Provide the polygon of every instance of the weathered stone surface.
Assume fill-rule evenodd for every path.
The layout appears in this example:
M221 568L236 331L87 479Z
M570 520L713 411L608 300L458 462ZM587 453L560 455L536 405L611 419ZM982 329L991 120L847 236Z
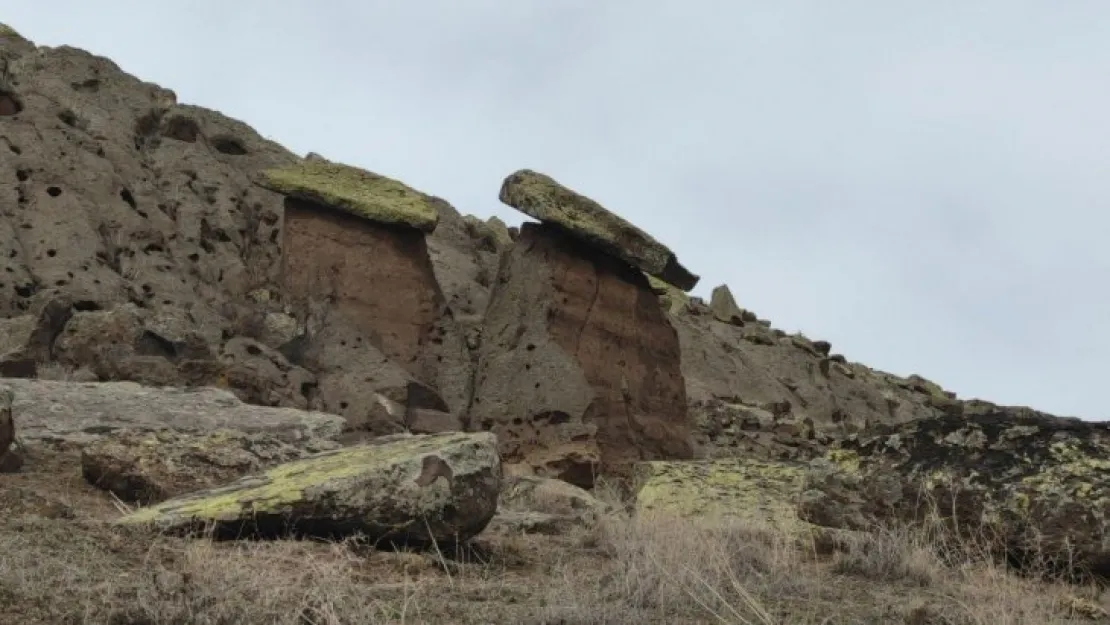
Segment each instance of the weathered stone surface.
M724 460L674 462L660 461L640 463L637 467L637 480L640 485L636 493L635 504L637 515L660 514L711 519L732 519L781 527L805 525L798 518L795 501L802 490L806 467L803 463L780 462L736 458Z
M588 492L561 480L530 476L505 476L503 481L497 514L491 523L491 530L515 533L556 535L566 534L574 530L595 526L603 515L614 512L611 507Z
M589 198L570 190L548 176L531 170L523 169L509 175L503 182L498 198L505 204L541 221L559 226L585 242L685 291L692 290L700 279L679 264L673 252L648 234Z
M529 223L505 259L485 319L473 401L470 410L470 427L496 431L507 462L523 462L534 467L539 475L560 478L581 486L590 486L597 471L615 471L638 460L690 457L691 453L677 337L643 274L621 261L592 249L552 226Z
M790 458L805 460L823 452L831 442L877 423L898 423L943 414L940 403L954 401L943 392L853 363L839 362L823 354L821 343L790 336L757 322L737 326L717 322L708 307L701 308L693 299L686 305L667 314L678 334L682 351L681 364L689 405L692 439L699 457L710 458L743 455L767 459ZM772 413L775 418L751 419L752 413ZM790 442L787 430L797 428L799 439Z
M117 430L153 431L166 429L187 433L202 433L231 428L242 432L270 434L281 440L291 442L307 439L336 439L342 431L344 419L336 415L285 408L272 408L244 404L230 392L213 388L161 388L145 387L132 382L83 383L22 379L2 379L0 386L10 388L15 394L13 410L20 427L20 436L25 441L63 441L84 444Z
M800 515L817 523L855 529L893 521L900 522L940 518L959 531L994 534L1008 546L1010 556L1019 560L1034 555L1058 560L1063 567L1110 577L1110 498L1110 425L1055 417L1024 408L999 407L983 402L967 402L962 416L946 415L898 425L880 425L843 441L812 467Z
M755 322L756 318L754 314L739 307L728 286L723 284L714 288L712 292L709 307L713 315L718 321L735 325L743 325L747 322Z
M288 199L285 212L284 283L289 297L303 308L307 302L322 307L320 324L342 324L350 341L343 346L349 351L375 349L415 378L436 389L452 410L463 410L469 400L471 363L464 339L438 285L422 231L383 225L338 212L322 212L299 200ZM339 362L320 359L320 368L338 369Z
M425 195L396 180L355 167L320 159L307 159L293 165L262 171L259 180L261 185L273 191L317 205L321 205L348 213L357 217L388 225L401 225L427 232L434 230L438 221L438 212Z
M456 431L462 431L463 427L460 419L455 415L445 411L422 408L415 408L408 411L405 417L406 430L414 434L433 434Z
M217 535L235 536L250 533L273 535L288 533L331 538L360 533L372 540L465 542L484 529L496 511L501 482L501 468L494 436L489 433L455 433L438 435L387 437L383 440L322 453L279 465L220 487L168 500L122 517L120 524L152 524L165 532L188 532L212 524Z
M270 434L248 434L232 430L220 430L205 434L189 434L167 430L138 432L122 430L107 435L84 446L81 451L82 474L90 484L113 493L125 501L139 502L145 505L206 488L211 488L272 465L305 457L311 453L339 448L338 442L322 439L304 439L292 444L283 441Z

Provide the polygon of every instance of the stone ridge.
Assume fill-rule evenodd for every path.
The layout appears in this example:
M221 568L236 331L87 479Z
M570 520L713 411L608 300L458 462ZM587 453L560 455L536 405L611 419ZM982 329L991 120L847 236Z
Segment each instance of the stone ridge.
M546 223L550 223L567 230L575 236L623 260L647 273L686 291L692 290L700 279L679 264L674 253L650 235L619 216L609 211L593 200L565 187L547 175L523 168L511 174L503 182L499 195L500 201L517 210Z
M261 171L258 182L265 188L295 198L324 205L376 222L409 226L427 233L433 232L439 221L438 211L425 195L398 181L352 166L316 159L307 159L292 166Z

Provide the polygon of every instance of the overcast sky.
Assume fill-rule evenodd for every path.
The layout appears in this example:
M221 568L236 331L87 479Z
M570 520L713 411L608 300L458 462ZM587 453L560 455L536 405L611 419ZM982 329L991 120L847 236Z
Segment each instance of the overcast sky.
M520 222L522 217L496 200L502 178L521 166L541 170L619 213L672 247L684 263L703 278L696 295L727 282L740 303L784 329L831 341L849 359L900 374L919 373L960 394L1098 420L1110 418L1103 400L1110 371L1110 123L1110 4L1103 1L753 1L418 0L396 1L192 0L188 2L37 0L5 3L1 18L40 45L71 44L111 58L131 74L176 90L180 101L218 109L301 154L313 151L394 177L448 200L463 212Z

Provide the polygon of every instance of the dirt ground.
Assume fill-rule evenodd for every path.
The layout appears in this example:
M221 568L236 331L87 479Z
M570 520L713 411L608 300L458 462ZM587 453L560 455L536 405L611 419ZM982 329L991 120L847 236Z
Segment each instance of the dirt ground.
M1053 625L1069 623L1110 623L1101 589L1046 583L1016 576L972 556L941 558L936 544L909 533L875 536L831 553L808 547L774 529L731 525L705 525L667 518L632 520L619 515L568 536L532 536L485 533L466 550L415 552L376 551L358 544L285 541L214 543L204 539L177 539L109 525L121 513L111 497L83 482L76 451L35 448L24 472L0 477L0 625L252 625L257 624L320 625L393 623L567 625L711 623L777 625L911 624L916 625Z

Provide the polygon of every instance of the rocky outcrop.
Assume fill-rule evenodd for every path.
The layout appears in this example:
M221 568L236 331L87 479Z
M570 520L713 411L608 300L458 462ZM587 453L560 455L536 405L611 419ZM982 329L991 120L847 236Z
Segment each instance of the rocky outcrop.
M643 271L685 291L692 290L700 279L680 264L673 252L648 234L592 200L565 187L547 175L524 169L513 173L504 180L499 196L502 202L542 222L560 227L590 245L618 258Z
M501 482L501 468L494 436L488 433L454 433L438 435L384 437L378 441L321 453L279 465L223 486L171 499L124 516L118 523L152 525L166 532L190 532L209 526L218 538L256 534L268 536L287 534L331 538L361 534L371 541L431 543L452 543L464 541L483 531L496 511Z
M273 408L245 404L229 391L213 388L154 388L131 382L89 383L20 379L5 379L2 386L14 392L13 412L19 424L21 438L26 442L58 442L84 445L119 430L146 431L172 430L176 432L202 434L230 428L249 434L265 434L290 443L314 439L335 440L340 436L345 421L336 415L285 408Z
M823 452L832 441L863 430L872 424L897 423L940 415L957 410L960 402L938 386L916 375L906 379L876 371L831 352L831 345L775 329L752 315L741 315L742 325L735 325L735 314L722 321L702 302L693 297L680 306L671 308L667 317L680 336L682 370L686 385L693 442L698 456L708 458L744 455L770 459L808 459Z
M232 430L220 430L205 434L188 434L170 430L139 432L123 430L112 433L81 447L82 474L90 484L114 494L122 500L146 505L206 488L212 488L273 465L306 457L312 453L334 449L340 446L337 442L325 439L303 439L291 444L269 434L249 434Z
M16 426L12 406L15 395L9 390L2 390L0 394L0 473L13 472L18 471L22 465L22 456L17 448Z
M668 322L643 273L619 259L587 245L558 228L543 224L525 224L514 246L504 258L484 321L469 427L491 430L498 435L506 461L531 465L541 476L558 477L580 486L590 486L599 471L614 471L637 460L690 457L685 396L677 334Z
M366 337L353 337L345 349L363 351L371 347L440 394L448 409L464 410L469 398L469 355L436 278L424 235L435 228L439 218L436 205L430 198L396 181L349 166L315 160L301 162L295 166L262 172L262 185L287 194L285 201L283 267L285 293L292 301L321 307L320 315L329 315L328 324L347 324ZM366 406L349 402L344 414L360 417ZM318 372L324 386L329 375L350 373L347 367Z
M893 522L941 521L945 527L978 538L986 537L998 540L1007 556L1016 563L1031 563L1047 570L1092 573L1101 577L1110 576L1110 509L1107 498L1110 485L1110 425L1049 416L1029 409L1000 407L984 402L966 402L964 414L922 419L899 425L881 425L846 440L812 465L800 514L814 523L853 529L866 529Z

